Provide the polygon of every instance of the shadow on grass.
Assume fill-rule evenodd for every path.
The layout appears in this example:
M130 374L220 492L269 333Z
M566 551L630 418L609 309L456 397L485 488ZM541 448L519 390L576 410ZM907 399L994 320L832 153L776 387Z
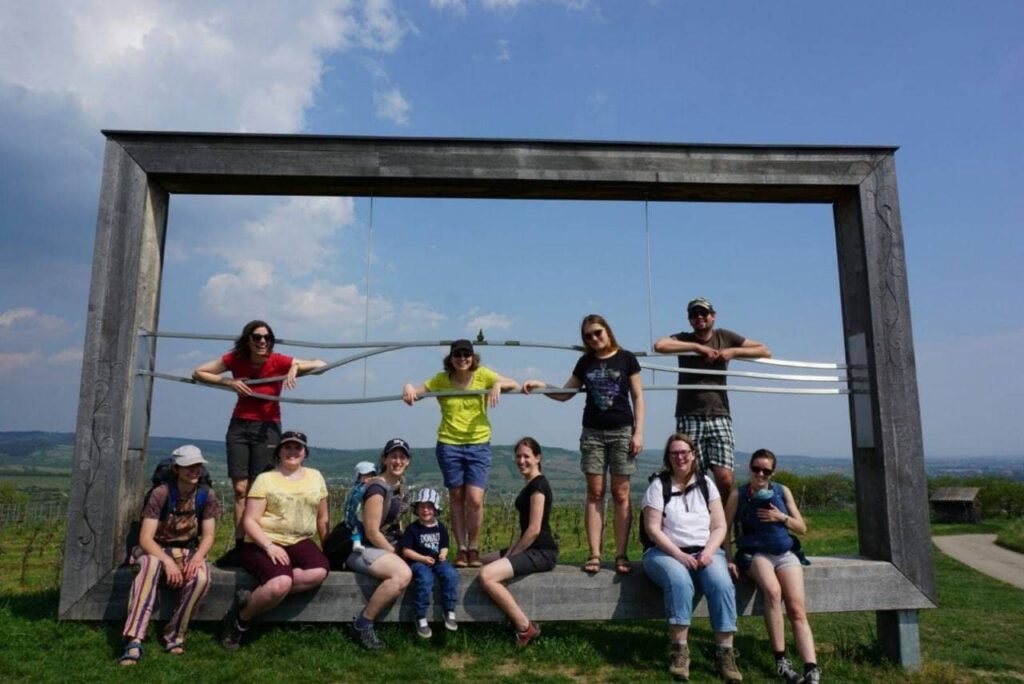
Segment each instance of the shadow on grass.
M29 620L57 620L57 616L59 601L59 591L55 588L37 592L12 594L0 596L0 605L8 607L13 616Z

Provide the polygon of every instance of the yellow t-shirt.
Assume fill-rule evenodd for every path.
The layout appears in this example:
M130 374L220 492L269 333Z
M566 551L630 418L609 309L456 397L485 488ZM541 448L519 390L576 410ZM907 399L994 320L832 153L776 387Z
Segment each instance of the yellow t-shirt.
M487 415L487 395L466 396L438 398L441 410L442 418L438 430L438 441L445 444L459 445L487 443L491 438L491 430ZM496 383L499 376L494 371L481 366L474 372L472 380L465 389L474 390L491 389ZM455 387L446 372L440 372L424 384L429 391L449 391L462 388Z
M326 498L328 494L324 479L318 470L303 467L304 477L295 480L289 479L275 470L262 473L254 481L248 492L249 498L266 500L266 508L259 522L261 528L270 540L278 544L287 546L312 537L316 534L317 511L320 501ZM255 541L247 535L246 541Z

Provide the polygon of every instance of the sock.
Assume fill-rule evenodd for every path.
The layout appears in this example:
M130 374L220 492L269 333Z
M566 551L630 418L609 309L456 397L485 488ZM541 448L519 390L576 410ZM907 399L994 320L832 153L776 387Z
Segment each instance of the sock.
M812 669L816 669L818 665L814 662L807 662L804 667L805 670L805 674L808 674Z
M777 662L785 658L785 651L774 652L775 659L776 661Z
M366 618L362 611L357 617L354 624L355 629L361 630L365 630L373 626L373 620Z
M733 647L732 646L727 644L721 643L716 643L716 649L719 651L725 651L729 650Z

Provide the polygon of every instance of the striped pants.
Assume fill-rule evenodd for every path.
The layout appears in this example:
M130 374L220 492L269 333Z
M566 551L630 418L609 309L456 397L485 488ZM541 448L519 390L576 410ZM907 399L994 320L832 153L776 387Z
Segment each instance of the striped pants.
M133 582L129 602L128 615L123 632L125 638L143 640L159 593L159 584L164 573L162 564L157 557L144 553L137 547L132 555L134 564L138 566L138 571ZM210 588L209 563L204 563L195 576L180 588L178 601L173 614L164 630L163 639L165 644L183 643L191 617ZM182 572L194 550L168 547L163 550L173 558Z

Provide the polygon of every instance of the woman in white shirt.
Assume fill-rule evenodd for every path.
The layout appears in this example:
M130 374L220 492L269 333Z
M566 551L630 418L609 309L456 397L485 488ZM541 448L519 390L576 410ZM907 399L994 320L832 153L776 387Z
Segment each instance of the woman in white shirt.
M734 588L724 552L721 548L726 536L727 527L721 499L715 483L700 470L696 443L687 435L676 432L667 439L663 457L664 471L651 481L643 500L643 525L651 544L644 553L643 566L648 577L663 590L671 645L669 671L675 678L687 678L689 674L688 630L691 621L695 595L698 590L706 596L716 643L715 667L718 675L729 683L743 680L737 666L733 638L736 631L736 609Z

